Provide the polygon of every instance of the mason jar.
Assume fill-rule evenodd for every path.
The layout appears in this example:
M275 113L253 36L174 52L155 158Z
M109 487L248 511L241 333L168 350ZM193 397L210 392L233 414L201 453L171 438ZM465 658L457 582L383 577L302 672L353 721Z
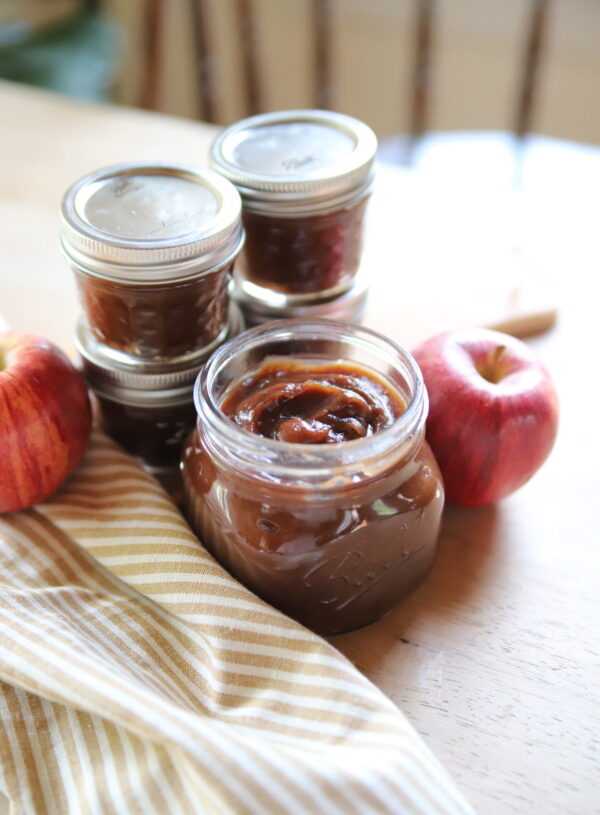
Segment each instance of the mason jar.
M196 426L185 445L182 462L185 503L188 518L201 540L225 568L260 597L320 634L333 634L367 624L387 613L425 578L434 560L444 498L440 472L424 437L428 400L419 368L410 354L384 336L365 328L327 320L311 321L280 321L246 331L217 350L200 373L193 393L198 416ZM388 416L382 426L359 437L335 434L348 422L356 424L352 407L361 377L377 384L375 397L366 397L374 414ZM239 394L250 401L232 418L229 407ZM286 436L270 434L278 415L286 422ZM316 425L309 416L311 398L321 413ZM324 443L314 443L327 428L338 428ZM392 413L377 400L403 405ZM247 406L251 403L262 410L260 422ZM315 386L315 370L327 372ZM328 372L348 372L344 380ZM285 378L291 365L292 380Z
M244 325L239 311L232 303L224 340L218 340L186 357L164 363L137 359L118 353L98 341L84 320L80 319L76 328L74 340L83 376L91 392L99 423L106 433L111 437L153 474L166 474L173 469L178 473L183 441L195 424L196 418L193 396L194 384L199 371L221 342L238 335Z
M170 359L198 351L225 334L228 316L229 288L234 262L243 244L240 197L232 184L214 172L180 164L127 163L99 170L77 181L66 192L61 205L61 243L68 262L74 273L89 329L100 342L120 352L146 359Z
M250 117L227 128L216 138L211 150L211 166L235 184L242 196L246 242L244 252L236 271L234 294L244 306L254 301L273 310L271 317L276 316L277 308L306 307L346 293L352 288L361 263L364 217L373 178L373 165L377 143L374 133L366 124L344 114L315 110L291 110Z

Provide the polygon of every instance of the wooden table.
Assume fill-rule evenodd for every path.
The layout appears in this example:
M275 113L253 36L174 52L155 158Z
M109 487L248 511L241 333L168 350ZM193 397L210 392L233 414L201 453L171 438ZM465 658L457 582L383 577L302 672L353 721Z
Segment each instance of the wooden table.
M443 185L392 169L383 169L373 201L369 253L375 289L367 321L409 347L431 331L476 322L498 322L505 318L508 280L512 312L519 313L519 285L515 257L550 300L550 282L557 288L561 314L557 328L532 341L555 377L563 408L559 438L550 460L526 487L498 505L475 511L447 510L437 563L430 578L400 609L381 622L332 642L396 702L442 760L479 811L486 814L591 815L600 811L599 735L600 637L600 571L597 361L596 319L600 254L597 235L597 205L592 193L563 175L561 188L552 189L552 180L525 194ZM57 243L59 198L68 184L83 173L116 161L159 158L204 163L214 129L204 125L115 108L92 107L0 83L0 312L12 327L41 333L68 348L78 309L72 280L62 261Z

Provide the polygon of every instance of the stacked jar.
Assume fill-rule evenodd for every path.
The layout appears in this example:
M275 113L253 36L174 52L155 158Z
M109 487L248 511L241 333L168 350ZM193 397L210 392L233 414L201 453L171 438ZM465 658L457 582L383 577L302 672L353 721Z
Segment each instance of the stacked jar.
M222 131L210 152L213 171L180 165L125 164L101 170L80 179L67 191L62 206L62 246L76 278L84 311L75 338L85 377L94 394L100 420L109 434L153 472L184 504L190 523L216 558L252 591L321 634L332 634L361 626L384 615L425 578L434 560L444 497L440 473L424 438L427 398L419 368L409 353L377 333L348 323L359 320L366 304L367 282L361 263L364 216L372 184L376 139L369 127L350 117L322 111L288 111L252 117ZM253 328L243 334L238 304ZM246 232L245 252L233 269Z
M375 133L365 124L347 115L317 110L293 110L253 116L227 128L216 138L211 151L211 166L233 183L241 194L246 245L234 276L233 296L240 305L248 324L257 324L277 319L326 317L347 321L358 321L366 306L367 280L361 265L364 216L373 180L373 166L377 144Z
M76 342L86 380L95 396L101 425L127 450L138 457L148 469L170 482L177 473L181 442L194 423L193 385L200 368L218 346L241 331L239 313L228 296L233 264L243 245L240 197L234 186L218 174L186 165L129 163L98 170L77 181L66 191L61 208L61 243L77 282L83 313L76 332Z

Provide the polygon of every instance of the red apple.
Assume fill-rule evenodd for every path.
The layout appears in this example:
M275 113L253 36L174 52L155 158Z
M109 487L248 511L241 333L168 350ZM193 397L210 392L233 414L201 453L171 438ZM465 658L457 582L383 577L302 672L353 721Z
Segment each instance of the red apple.
M86 448L91 428L91 413L87 390L81 376L65 355L57 347L40 337L15 331L0 332L0 513L25 508L45 499L54 493L79 462Z
M484 328L440 334L424 342L413 353L422 371L429 396L430 406L426 429L427 439L437 459L444 478L448 500L466 507L483 506L503 498L519 488L538 470L549 454L556 436L558 420L558 399L552 382L545 368L526 344L510 336Z

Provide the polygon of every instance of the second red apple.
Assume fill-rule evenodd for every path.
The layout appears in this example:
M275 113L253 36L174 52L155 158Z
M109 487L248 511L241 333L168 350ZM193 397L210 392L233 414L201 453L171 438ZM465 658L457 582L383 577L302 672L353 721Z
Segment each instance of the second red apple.
M413 353L422 371L429 395L430 409L427 424L427 438L440 466L445 482L447 500L463 506L481 506L497 501L518 489L535 473L547 457L554 443L558 422L558 399L548 372L526 344L508 335L483 329L443 333L434 337L419 346Z

